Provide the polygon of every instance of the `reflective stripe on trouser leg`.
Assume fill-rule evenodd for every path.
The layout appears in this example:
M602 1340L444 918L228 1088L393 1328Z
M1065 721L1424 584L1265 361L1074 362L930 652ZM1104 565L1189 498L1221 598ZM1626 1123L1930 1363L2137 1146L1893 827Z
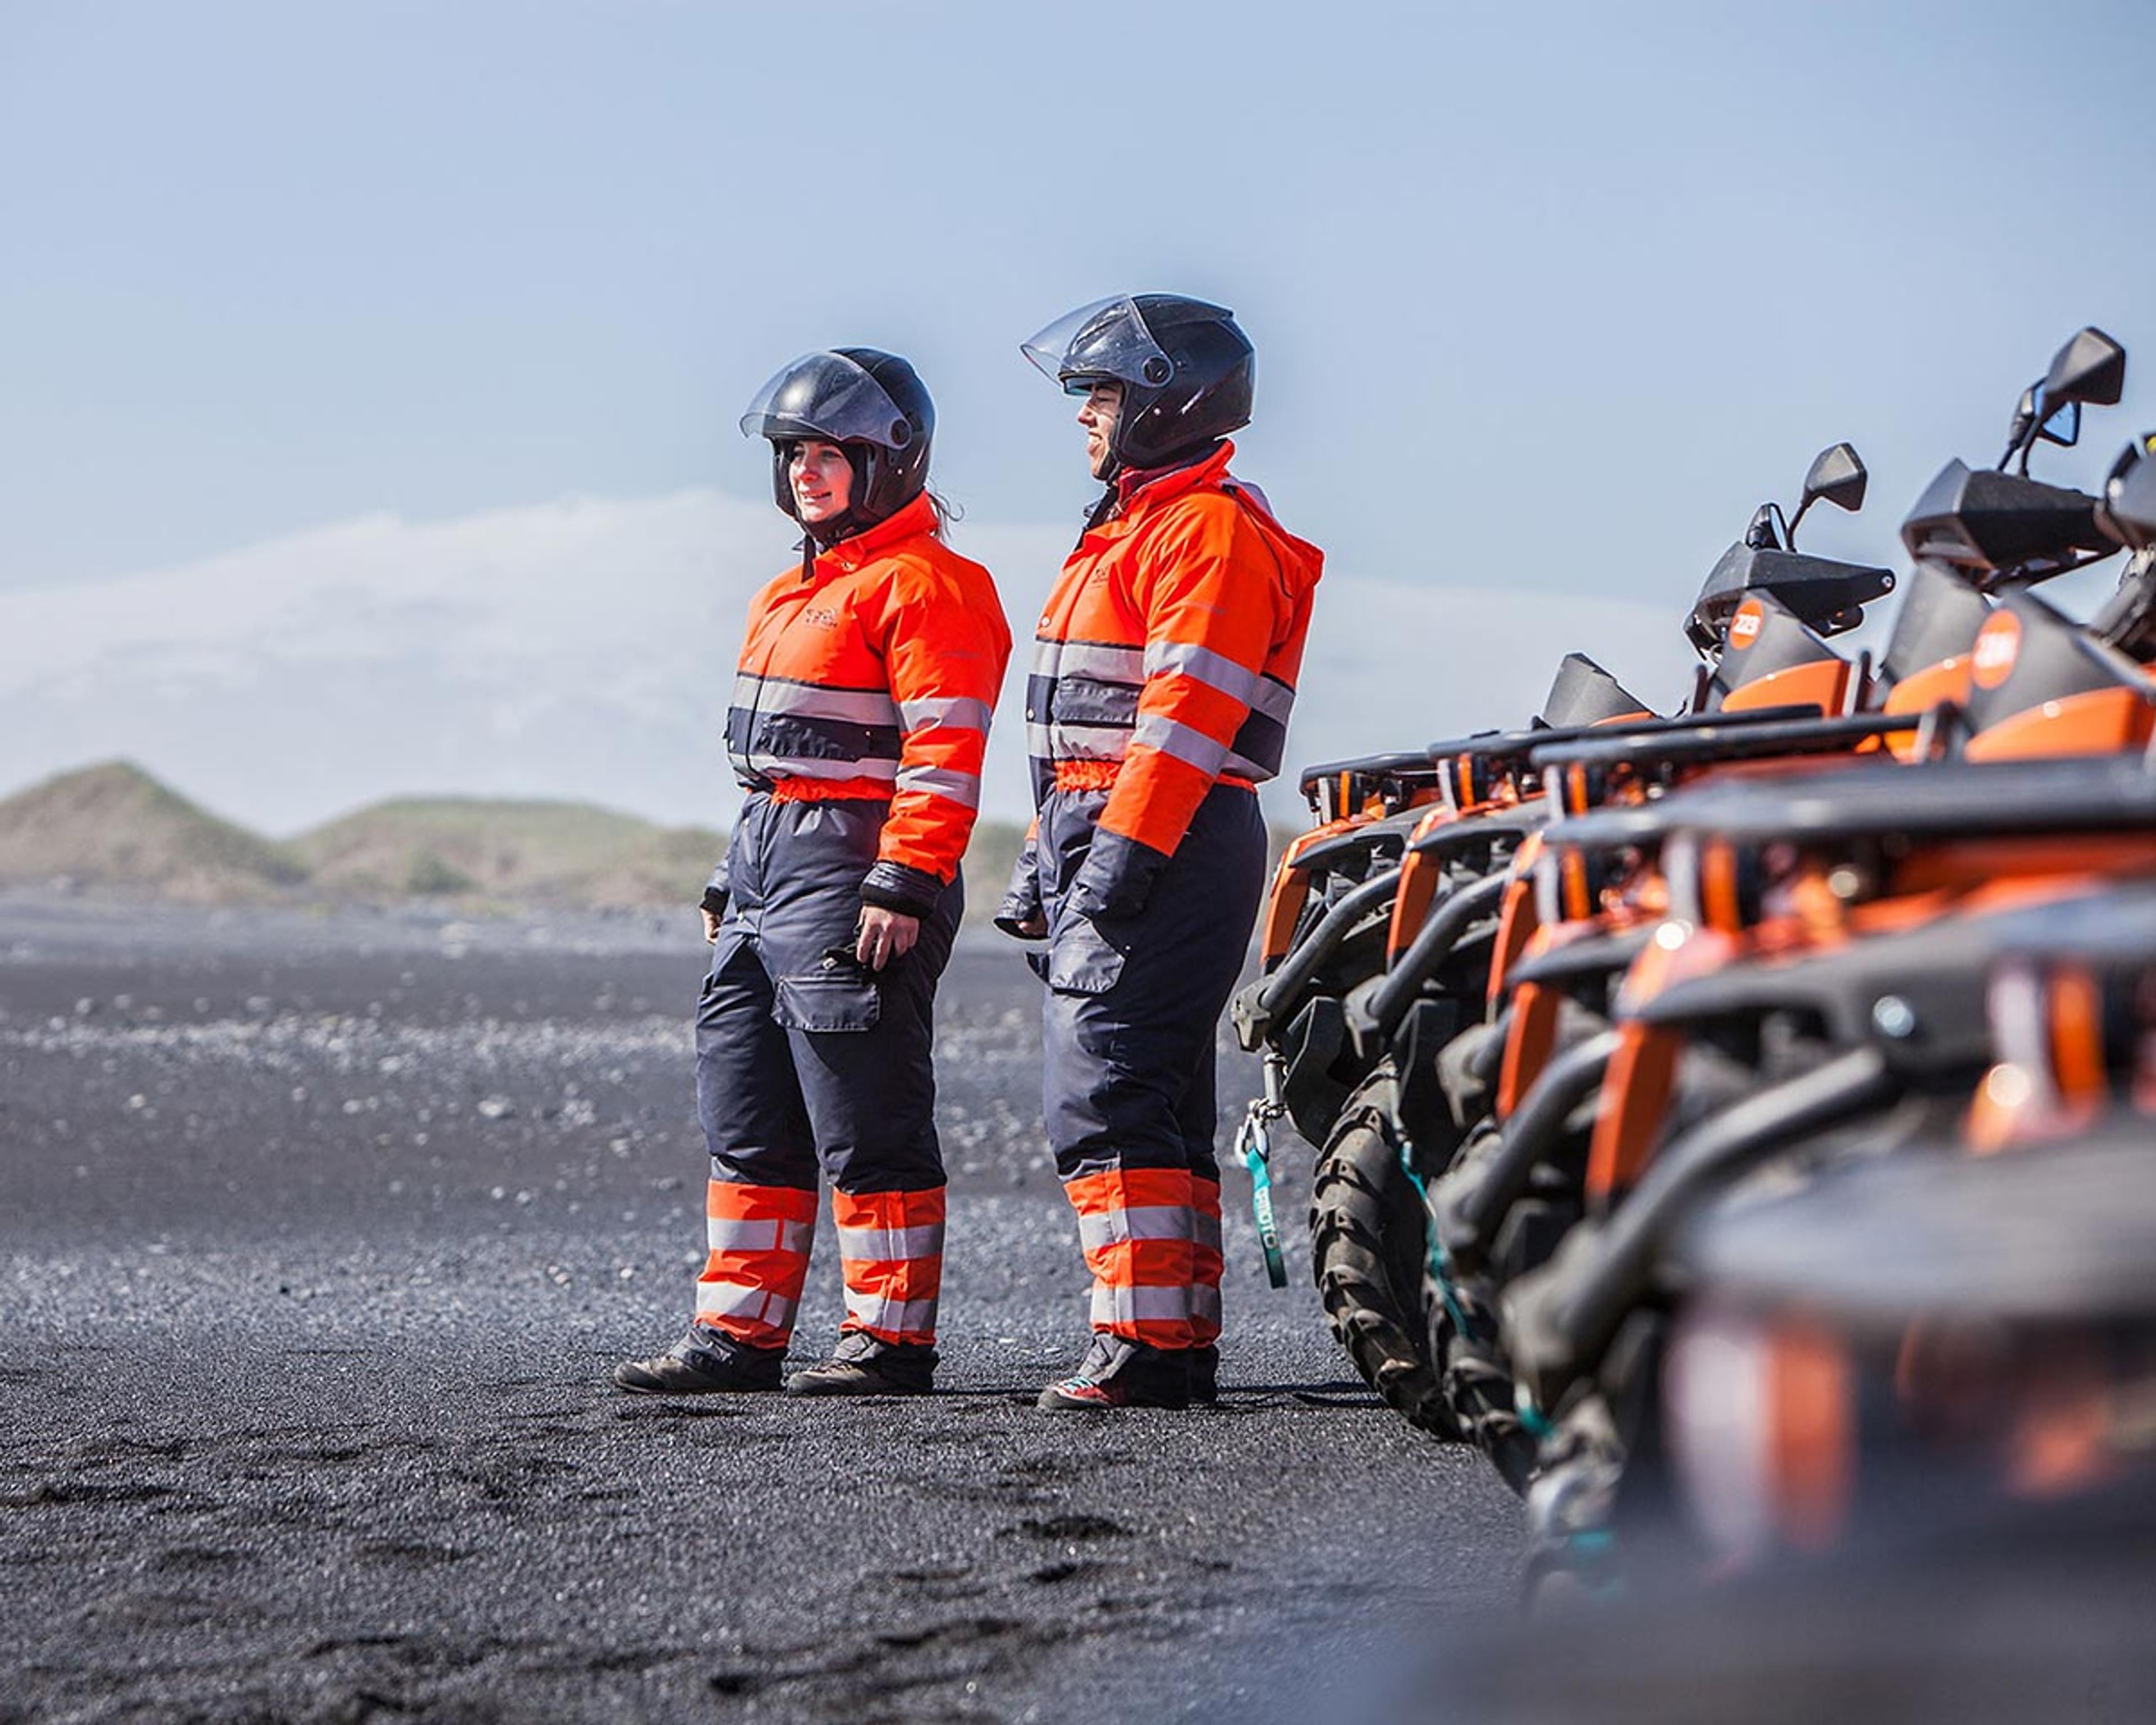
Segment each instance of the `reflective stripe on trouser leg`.
M911 1344L934 1343L945 1222L945 1191L941 1189L852 1194L834 1189L831 1197L842 1264L847 1315L841 1330L861 1331L887 1343Z
M746 1344L761 1348L783 1348L788 1341L808 1266L816 1206L814 1191L712 1180L707 1189L707 1258L698 1279L695 1322Z
M1191 1182L1194 1224L1191 1317L1194 1347L1215 1345L1221 1330L1221 1281L1224 1266L1219 1185L1217 1182L1194 1176Z
M1193 1219L1190 1177L1185 1169L1114 1168L1079 1174L1065 1182L1065 1190L1077 1214L1084 1255L1094 1279L1091 1322L1093 1329L1165 1349L1186 1349L1192 1345Z

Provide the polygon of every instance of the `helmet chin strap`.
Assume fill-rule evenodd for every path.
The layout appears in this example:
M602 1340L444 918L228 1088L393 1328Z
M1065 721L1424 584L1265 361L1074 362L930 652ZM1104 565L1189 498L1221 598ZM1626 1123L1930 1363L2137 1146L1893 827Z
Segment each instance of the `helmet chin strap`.
M1111 516L1120 500L1119 480L1127 466L1118 449L1122 422L1119 415L1116 425L1111 432L1101 471L1095 475L1105 488L1102 495L1088 510L1081 532L1095 530Z
M1092 531L1110 518L1122 499L1124 479L1134 476L1142 482L1204 460L1220 447L1221 439L1213 439L1173 454L1151 468L1134 469L1113 450L1112 443L1103 481L1106 489L1088 513L1083 531Z

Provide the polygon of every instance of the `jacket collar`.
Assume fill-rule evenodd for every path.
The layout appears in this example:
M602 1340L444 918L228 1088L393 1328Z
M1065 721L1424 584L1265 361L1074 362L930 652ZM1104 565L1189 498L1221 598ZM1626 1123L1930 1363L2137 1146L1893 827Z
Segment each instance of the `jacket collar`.
M829 569L842 572L852 572L904 540L935 531L936 520L932 502L924 491L891 516L827 549L819 549L813 562L819 572Z
M1163 470L1157 469L1127 471L1117 476L1118 515L1128 515L1139 503L1153 507L1187 491L1205 487L1217 488L1226 474L1235 452L1232 442L1224 439L1216 449L1198 461Z

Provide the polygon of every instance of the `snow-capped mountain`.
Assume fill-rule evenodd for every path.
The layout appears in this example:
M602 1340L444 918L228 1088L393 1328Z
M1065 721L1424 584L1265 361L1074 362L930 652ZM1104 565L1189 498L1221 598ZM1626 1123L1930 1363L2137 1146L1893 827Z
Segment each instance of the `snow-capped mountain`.
M290 832L385 794L434 793L587 798L671 823L726 824L736 800L718 742L747 598L789 557L788 526L765 506L697 490L643 500L575 499L427 524L370 516L184 565L83 585L0 592L0 793L81 762L125 755L225 814L273 832ZM1322 587L1290 750L1294 762L1413 746L1449 731L1520 722L1536 707L1566 649L1591 652L1657 706L1673 706L1686 685L1679 619L1652 606L1509 591L1499 578L1474 586L1370 579L1334 567ZM1025 814L1021 703L1025 641L1072 532L1067 526L1002 526L967 521L953 544L996 572L1019 644L992 750L985 814L1012 819Z

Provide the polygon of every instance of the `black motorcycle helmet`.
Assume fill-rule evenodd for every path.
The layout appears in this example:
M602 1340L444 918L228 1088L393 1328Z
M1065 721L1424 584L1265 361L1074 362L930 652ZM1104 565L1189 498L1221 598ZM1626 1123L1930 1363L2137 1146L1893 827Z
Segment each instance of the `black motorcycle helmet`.
M935 415L929 393L906 359L876 350L854 347L806 355L782 368L756 395L739 423L744 435L761 435L772 441L773 494L780 509L798 520L787 469L797 444L812 439L838 444L845 450L854 476L850 506L844 515L817 526L816 537L833 544L891 516L922 493L927 485Z
M1143 294L1101 300L1065 315L1021 346L1028 358L1070 393L1081 394L1104 379L1122 382L1125 396L1110 443L1110 480L1122 468L1150 469L1189 459L1250 422L1255 385L1255 351L1228 309L1178 295Z

